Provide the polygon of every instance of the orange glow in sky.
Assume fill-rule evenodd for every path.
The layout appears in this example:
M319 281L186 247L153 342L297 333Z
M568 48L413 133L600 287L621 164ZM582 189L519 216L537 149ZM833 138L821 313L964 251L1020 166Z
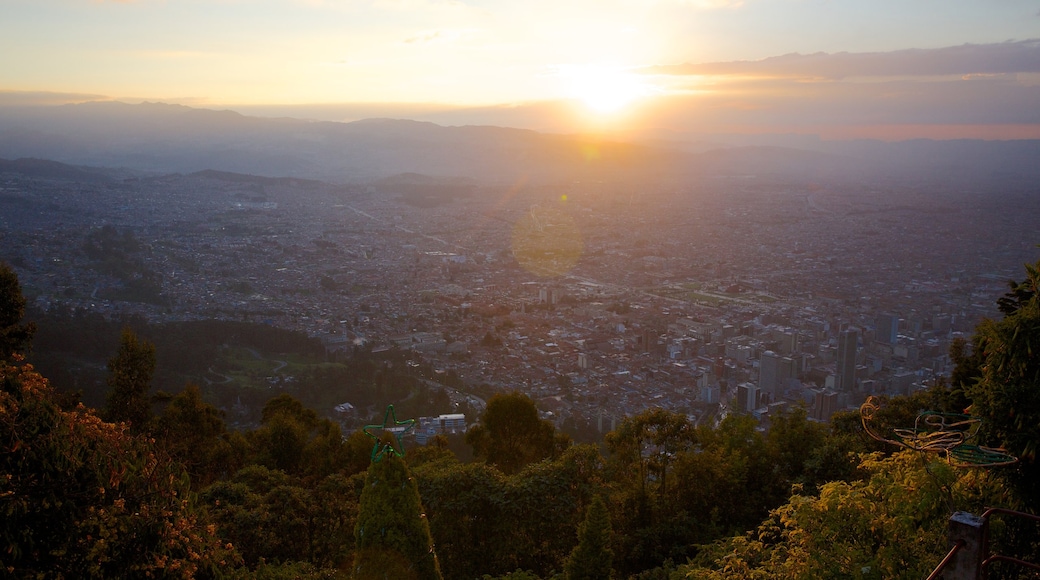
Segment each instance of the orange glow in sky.
M135 102L149 100L203 107L370 103L476 107L521 107L566 101L579 103L573 122L630 128L638 114L666 107L669 97L688 97L687 106L653 118L656 127L708 130L724 125L773 126L988 126L987 134L1016 134L1000 129L1037 123L1036 112L1040 51L1036 0L947 0L939 11L930 3L899 0L835 2L792 0L332 0L4 0L0 22L0 105L37 97L53 103L55 93L69 94L68 101L104 98ZM530 128L541 126L534 112L524 122ZM854 77L873 79L871 85L852 83ZM487 116L485 124L510 124Z

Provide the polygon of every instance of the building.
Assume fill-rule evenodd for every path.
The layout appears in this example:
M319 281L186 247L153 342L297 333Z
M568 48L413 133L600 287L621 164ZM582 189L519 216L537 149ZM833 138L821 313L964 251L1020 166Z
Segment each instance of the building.
M760 358L760 367L759 386L762 392L766 393L775 398L781 382L780 371L780 357L772 351L765 351Z
M418 421L418 425L414 431L416 443L420 445L425 445L430 438L440 434L445 434L464 433L467 429L465 414L443 414L436 417L420 417Z
M735 411L741 413L749 413L758 408L760 400L760 391L755 385L748 383L742 383L737 386L736 391L736 402Z
M813 418L820 421L829 421L830 417L838 410L838 394L832 391L822 390L817 392L814 398L814 403L812 415Z
M710 386L704 386L699 388L698 401L707 404L718 404L720 401L720 387L716 385L712 385Z
M886 313L879 317L876 324L876 341L888 345L893 345L897 343L898 327L898 317L893 314Z
M836 386L839 391L850 392L855 389L856 358L858 349L859 331L853 327L839 333L836 369Z

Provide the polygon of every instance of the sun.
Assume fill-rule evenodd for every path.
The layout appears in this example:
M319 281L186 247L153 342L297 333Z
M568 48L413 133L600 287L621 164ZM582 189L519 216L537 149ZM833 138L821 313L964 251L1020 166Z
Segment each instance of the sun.
M562 68L561 72L568 85L568 95L584 104L590 111L600 114L609 114L618 113L637 100L649 94L649 88L641 78L621 67L604 65L581 65Z

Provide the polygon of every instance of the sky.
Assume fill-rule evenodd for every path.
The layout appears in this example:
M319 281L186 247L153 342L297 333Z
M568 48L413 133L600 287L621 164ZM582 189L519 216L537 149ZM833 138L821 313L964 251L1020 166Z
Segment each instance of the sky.
M259 112L277 106L369 104L368 109L310 108L312 116L324 118L350 117L350 111L468 110L487 122L543 129L614 128L715 132L811 132L825 136L1038 138L1040 131L1040 3L1035 0L363 0L0 0L0 104L116 99L131 102L146 100Z

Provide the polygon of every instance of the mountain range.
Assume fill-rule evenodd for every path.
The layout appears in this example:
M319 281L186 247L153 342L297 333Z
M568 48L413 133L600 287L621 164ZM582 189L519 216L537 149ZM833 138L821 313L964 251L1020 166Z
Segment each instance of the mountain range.
M210 170L274 177L312 178L341 183L366 183L405 173L473 179L483 182L552 182L582 180L680 180L698 176L766 175L813 180L839 177L911 176L953 180L1003 178L1034 179L1040 176L1040 141L918 140L891 143L879 141L825 141L802 135L743 136L728 143L680 140L662 134L629 139L594 135L562 135L491 126L443 126L428 122L392 119L366 119L349 123L249 116L237 113L158 103L129 104L109 101L45 107L0 107L0 159L46 159L77 166L112 167L151 172L191 172Z

